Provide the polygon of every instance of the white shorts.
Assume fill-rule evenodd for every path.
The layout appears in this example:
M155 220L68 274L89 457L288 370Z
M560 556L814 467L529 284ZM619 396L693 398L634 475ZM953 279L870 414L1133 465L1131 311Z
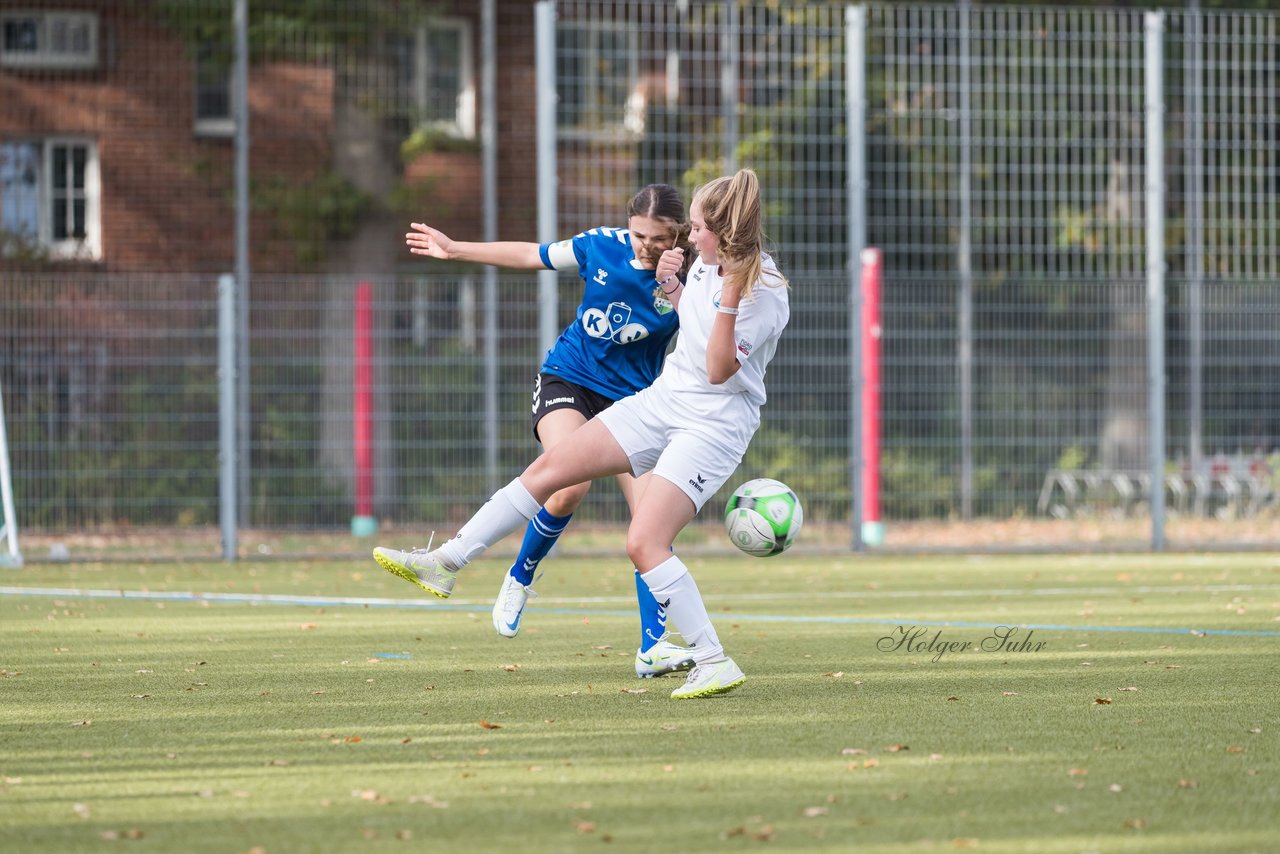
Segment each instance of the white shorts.
M692 395L668 392L657 384L621 400L596 416L610 432L629 458L633 474L637 477L649 471L679 487L691 499L697 510L728 481L739 465L759 422L759 409L740 395Z

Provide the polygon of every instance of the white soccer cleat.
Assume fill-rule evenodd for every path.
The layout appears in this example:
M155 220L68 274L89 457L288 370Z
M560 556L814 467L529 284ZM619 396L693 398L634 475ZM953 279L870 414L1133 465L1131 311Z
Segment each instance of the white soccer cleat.
M661 639L645 652L638 651L635 660L636 675L641 678L650 678L689 669L694 665L691 649Z
M493 625L498 634L504 637L513 638L518 633L524 608L530 596L537 596L531 585L524 585L508 573L505 577L492 611Z
M449 597L456 582L458 571L448 569L431 557L426 549L415 549L407 552L388 548L378 547L373 550L373 557L385 570L414 584L426 591L443 599Z
M732 659L727 658L720 661L697 665L689 674L685 684L671 692L672 699L686 699L707 697L728 692L742 685L746 679L745 675Z

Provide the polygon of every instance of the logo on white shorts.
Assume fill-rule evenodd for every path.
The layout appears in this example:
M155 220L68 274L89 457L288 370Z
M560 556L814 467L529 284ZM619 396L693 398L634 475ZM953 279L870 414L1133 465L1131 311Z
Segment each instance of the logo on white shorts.
M700 494L704 492L705 479L699 474L689 480L689 484Z

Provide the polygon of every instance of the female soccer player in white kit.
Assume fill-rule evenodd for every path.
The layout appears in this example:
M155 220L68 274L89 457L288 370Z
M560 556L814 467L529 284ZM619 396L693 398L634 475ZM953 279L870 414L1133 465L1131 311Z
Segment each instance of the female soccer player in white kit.
M676 189L664 183L644 186L627 204L627 228L597 227L556 243L502 242L477 243L456 241L428 225L413 222L405 240L413 253L441 259L477 262L519 269L575 270L585 286L574 322L568 325L545 356L533 391L532 424L535 437L547 449L569 438L580 426L618 400L650 385L657 377L679 322L668 293L678 282L660 286L654 274L663 251L680 245L687 226L684 206ZM529 522L518 554L505 576L492 612L494 629L502 636L516 637L540 566L567 526L592 485L585 482L557 490ZM693 663L688 650L668 640L666 615L636 571L635 584L642 633L634 662L637 677L650 677L689 669ZM630 508L634 508L645 481L621 473L617 480ZM380 564L399 552L381 550ZM404 566L393 561L387 570L395 572Z
M375 548L375 556L386 569L444 598L451 594L459 570L494 543L531 519L548 496L564 486L623 472L654 474L635 507L627 537L627 552L659 604L679 626L696 662L684 685L672 692L673 699L704 697L732 690L746 681L743 672L724 652L691 574L672 549L675 537L738 467L759 424L761 407L766 400L764 375L790 314L786 281L764 249L759 179L748 169L719 178L698 189L692 201L690 242L700 255L679 288L673 275L683 261L680 250L665 251L657 267L657 280L672 289L681 327L676 347L654 384L604 410L576 431L572 440L555 445L497 493L449 541L432 551L401 552Z

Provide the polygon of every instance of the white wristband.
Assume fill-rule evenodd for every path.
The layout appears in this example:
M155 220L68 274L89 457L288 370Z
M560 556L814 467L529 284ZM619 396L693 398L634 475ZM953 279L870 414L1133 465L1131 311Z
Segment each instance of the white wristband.
M739 307L716 306L716 311L723 314L732 315L739 315Z

